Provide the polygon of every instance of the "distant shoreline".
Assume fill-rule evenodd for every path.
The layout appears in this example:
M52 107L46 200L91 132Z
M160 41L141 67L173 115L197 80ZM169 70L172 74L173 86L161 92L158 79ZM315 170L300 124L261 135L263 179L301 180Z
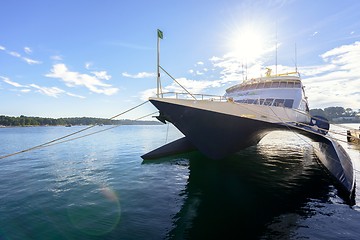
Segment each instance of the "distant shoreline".
M65 125L28 125L10 126L6 126L0 125L0 128L19 128L44 127L68 127ZM93 125L96 126L102 127L110 126L114 126L118 125L125 126L156 126L163 125L163 123L158 123L154 121L154 123L152 124L120 124L102 125ZM70 127L79 127L83 126L85 127L92 126L92 124L88 124L90 125L73 125Z
M85 117L61 118L56 119L52 118L33 117L29 117L21 115L20 117L13 117L2 115L0 115L0 127L23 127L30 126L28 127L37 126L78 126L101 125L161 125L161 123L157 121L149 120L131 120L127 119L115 120L99 118Z

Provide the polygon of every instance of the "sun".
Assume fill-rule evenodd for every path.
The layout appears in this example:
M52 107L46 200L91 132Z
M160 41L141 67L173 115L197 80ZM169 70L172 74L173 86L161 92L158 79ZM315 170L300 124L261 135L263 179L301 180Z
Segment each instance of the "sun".
M230 38L230 50L236 57L240 58L249 63L254 62L263 55L264 55L266 51L265 46L265 42L266 34L258 28L248 26L237 30Z

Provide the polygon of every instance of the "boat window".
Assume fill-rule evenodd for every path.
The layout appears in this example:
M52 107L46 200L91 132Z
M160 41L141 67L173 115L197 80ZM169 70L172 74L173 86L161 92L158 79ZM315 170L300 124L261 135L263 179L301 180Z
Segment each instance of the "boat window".
M286 86L287 82L280 82L280 88L286 88Z
M268 99L267 99L264 101L264 105L269 106L271 106L273 102L274 99L270 98Z
M271 86L271 82L266 82L265 84L265 88L270 88Z
M301 88L301 86L300 82L295 82L295 88Z
M280 84L280 82L272 82L271 88L278 88Z
M263 105L265 99L260 99L260 103L258 104Z
M274 103L272 104L275 106L284 107L284 103L285 99L275 99Z
M253 104L257 104L258 106L259 102L259 99L255 99L253 103Z
M287 84L287 88L294 88L294 82L288 82Z
M284 106L288 108L292 108L293 106L293 104L294 100L292 99L285 99Z
M257 89L259 89L264 88L265 84L266 83L262 82L257 85Z
M248 99L247 102L249 104L253 104L254 103L254 99Z

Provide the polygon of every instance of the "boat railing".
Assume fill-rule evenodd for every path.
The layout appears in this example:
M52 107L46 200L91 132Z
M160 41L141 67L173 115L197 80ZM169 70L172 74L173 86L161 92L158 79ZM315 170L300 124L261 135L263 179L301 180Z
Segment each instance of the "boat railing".
M223 102L228 100L227 97L223 96L207 94L191 94L184 92L163 92L165 93L161 93L161 97L164 98L186 99L207 100L214 101L218 101Z

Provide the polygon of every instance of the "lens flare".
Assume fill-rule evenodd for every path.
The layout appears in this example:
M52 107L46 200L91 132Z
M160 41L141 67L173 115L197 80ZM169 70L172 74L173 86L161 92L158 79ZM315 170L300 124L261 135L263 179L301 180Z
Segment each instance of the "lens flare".
M121 213L120 202L117 195L110 187L102 186L98 186L90 185L92 186L87 186L88 190L86 194L79 194L84 192L83 188L81 192L79 191L74 191L68 203L68 216L73 226L82 232L94 236L101 236L112 231L116 227L119 222Z

